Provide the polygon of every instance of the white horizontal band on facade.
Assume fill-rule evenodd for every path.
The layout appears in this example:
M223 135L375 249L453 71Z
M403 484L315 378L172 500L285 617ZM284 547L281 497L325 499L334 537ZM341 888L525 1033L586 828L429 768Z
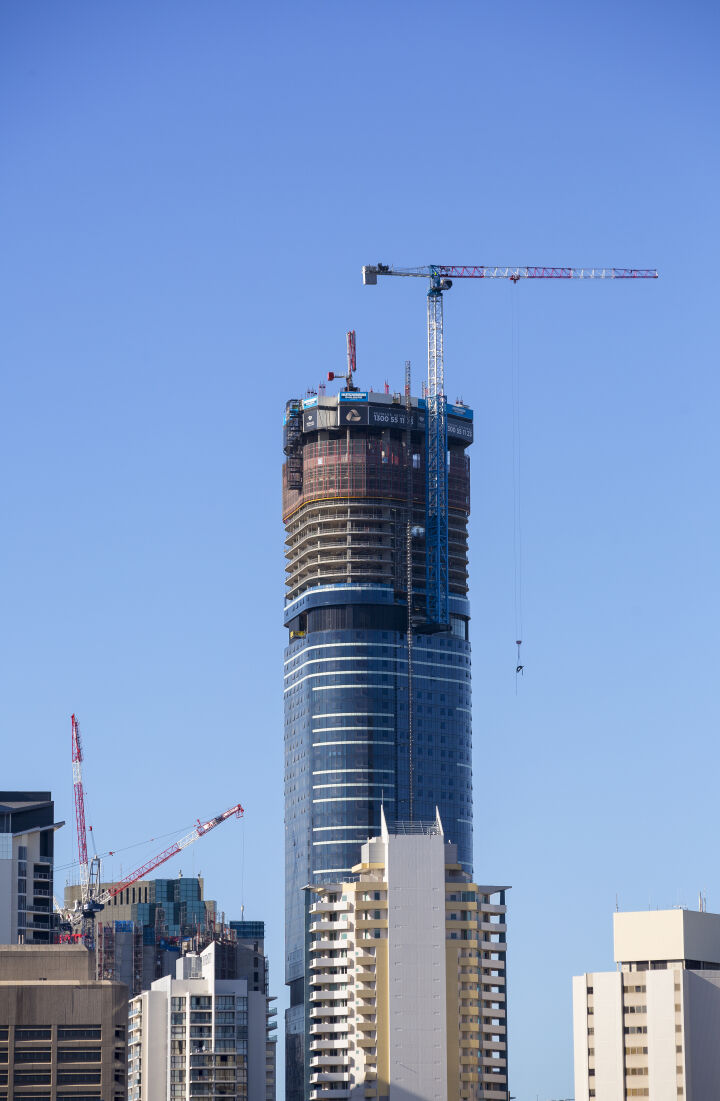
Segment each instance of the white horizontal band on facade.
M312 832L325 832L331 830L361 830L367 832L368 826L366 825L361 826L355 825L332 825L334 826L317 827L313 827Z
M464 822L462 823L468 824L472 826L473 824L472 820L466 818L462 818L460 817L456 820L459 822Z
M343 731L366 730L370 729L374 731L378 730L385 731L395 731L395 725L379 726L374 725L368 728L368 724L358 724L360 725L336 726L324 727L311 729L311 734L317 734L326 732Z
M365 663L373 661L385 661L394 665L392 670L386 669L385 672L396 671L395 658L380 655L364 656L349 655L346 657L342 656L332 657L328 656L318 659L312 659L299 665L296 669L284 674L284 681L295 676L306 667L316 664L328 665L327 663L333 661L357 664L361 662ZM417 659L413 659L413 666L419 665L437 668L440 663L436 661L424 661ZM451 667L455 665L460 666L460 662L455 663L451 661L446 664ZM336 670L340 673L344 670Z
M472 770L472 766L469 764L462 762L458 761L457 763L457 767L461 767L466 768L470 770Z
M355 642L340 642L324 644L316 644L309 647L303 652L302 657L316 650L320 650L351 647L354 648L367 648L374 647L379 648L407 649L405 644L389 642L390 641L378 642L359 641ZM297 654L292 657L285 660L283 665L288 665L291 661L296 660L299 655Z
M459 707L456 707L456 710L465 712L470 715L472 714L472 713L471 709L457 706Z
M321 677L340 676L352 672L348 669L323 673L317 673L309 674L283 689L284 695L307 680ZM431 676L427 674L413 673L413 680L426 680L437 681L448 684L454 683L464 685L469 681L470 677L469 671L464 679ZM382 675L400 678L407 678L407 672L399 671L395 672L366 670L364 676L369 677ZM389 685L370 684L366 682L359 684L345 684L328 686L332 688L341 688L350 687L369 688L384 687L389 690L393 687ZM314 691L327 690L315 688ZM354 671L361 675L362 671Z
M331 788L369 787L381 788L383 791L387 785L387 782L356 781L354 782L340 782L320 784L312 784L312 790L321 790Z
M375 717L394 719L394 713L360 712L341 712L337 713L321 713L313 715L311 720L326 718L349 717Z
M361 839L341 839L339 840L315 841L312 842L313 847L320 847L332 845L357 845L361 843ZM366 832L365 837L367 838L370 827L366 827Z
M334 774L361 773L365 774L370 773L370 774L381 773L395 775L395 769L360 768L342 769L336 769L314 770L311 775L316 776Z
M386 641L374 642L362 641L354 642L339 642L323 644L314 644L303 651L303 656L317 650L321 650L352 647L350 648L378 648L407 650L407 643L397 643ZM414 642L416 648L429 653L436 653L427 645L418 639ZM284 666L297 658L297 654L285 660ZM456 642L467 642L457 636L451 636ZM459 652L449 648L447 652Z
M359 796L343 796L341 797L330 797L314 799L312 800L313 804L333 802L343 802L358 801L367 802L369 798L375 798L377 797ZM394 795L388 794L384 798L388 801L395 801Z
M315 869L313 869L313 874L332 874L344 872L352 872L352 867L347 867L345 868Z
M311 743L313 748L324 746L341 745L385 745L394 746L395 742L391 740L358 739L356 740L344 740L315 742Z

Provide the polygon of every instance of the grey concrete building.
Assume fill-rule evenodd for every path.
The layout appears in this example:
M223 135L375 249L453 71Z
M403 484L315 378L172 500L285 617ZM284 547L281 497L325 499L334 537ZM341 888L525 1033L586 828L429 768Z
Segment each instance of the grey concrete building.
M54 821L54 804L49 791L0 791L0 944L47 944L52 942L54 925L53 908L53 877L54 831L65 823Z
M0 1101L22 1097L38 1101L122 1101L126 1098L126 1082L128 989L121 983L94 981L94 955L81 945L17 945L0 947Z

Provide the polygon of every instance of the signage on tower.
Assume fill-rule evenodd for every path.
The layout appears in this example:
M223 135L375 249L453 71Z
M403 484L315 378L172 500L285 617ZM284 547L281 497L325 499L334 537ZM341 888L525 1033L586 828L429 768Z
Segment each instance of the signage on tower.
M369 422L369 413L367 405L353 405L345 404L338 407L338 426L343 427L359 426L362 425L367 426Z

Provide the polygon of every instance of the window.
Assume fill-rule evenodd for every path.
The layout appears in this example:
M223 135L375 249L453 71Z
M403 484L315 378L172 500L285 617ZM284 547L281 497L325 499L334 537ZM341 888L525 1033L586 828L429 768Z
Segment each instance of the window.
M58 1026L58 1040L101 1040L101 1028L96 1026L81 1025L75 1026Z
M69 1072L64 1072L58 1071L57 1076L57 1081L58 1085L100 1084L101 1080L101 1075L100 1071L86 1072L75 1071Z

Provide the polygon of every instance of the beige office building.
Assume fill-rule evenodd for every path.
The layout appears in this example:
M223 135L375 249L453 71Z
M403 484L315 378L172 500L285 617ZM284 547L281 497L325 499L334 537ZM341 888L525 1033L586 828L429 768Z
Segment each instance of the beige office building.
M505 982L506 950L505 888L475 885L458 862L456 845L445 842L441 822L400 826L390 833L382 816L382 834L362 845L362 861L345 880L309 888L309 1079L306 1094L310 1101L377 1098L381 1101L468 1101L486 1097L504 1101L508 1097Z
M681 909L614 914L614 949L617 971L590 973L573 979L575 1083L575 1101L622 1101L643 1096L658 1101L714 1101L720 1097L720 915Z
M126 1099L126 1080L128 991L124 984L94 980L94 955L81 945L28 946L0 946L0 1101L120 1101Z

